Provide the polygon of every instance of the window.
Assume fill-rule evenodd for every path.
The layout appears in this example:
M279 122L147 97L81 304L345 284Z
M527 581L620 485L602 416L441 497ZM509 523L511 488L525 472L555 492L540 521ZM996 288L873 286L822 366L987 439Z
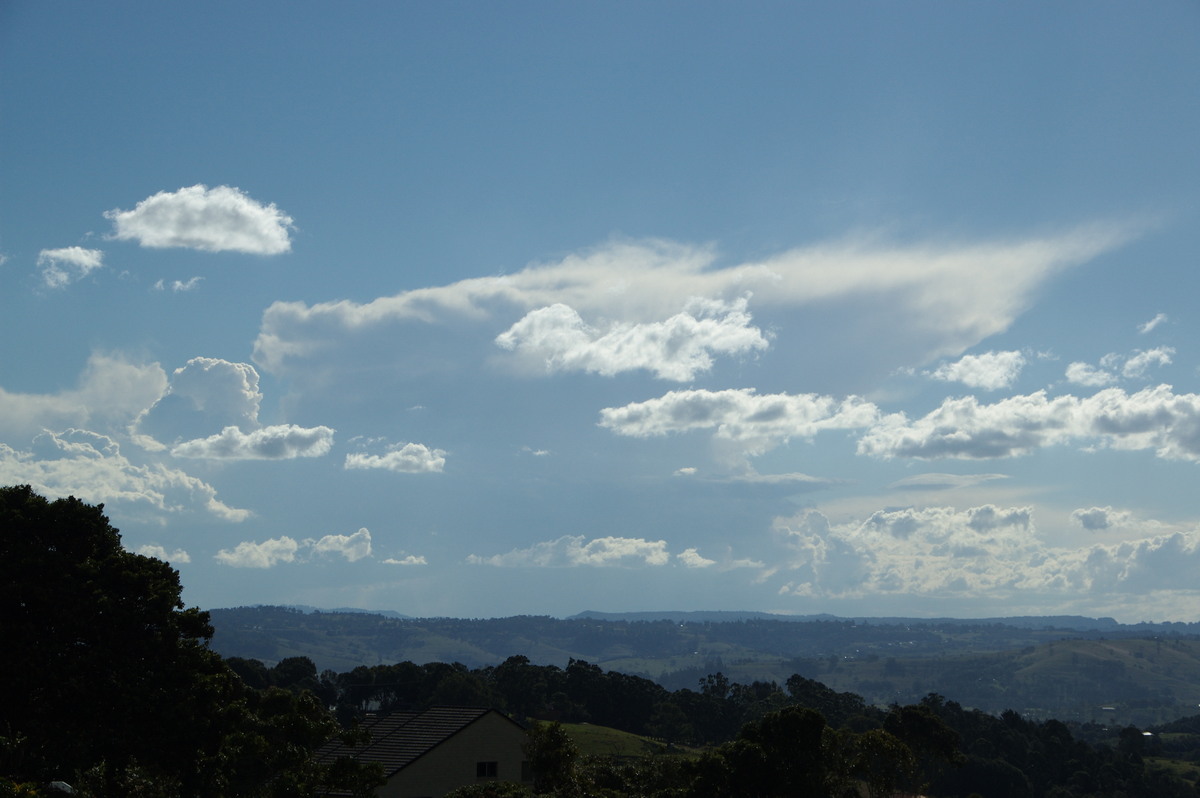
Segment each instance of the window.
M477 762L476 769L476 776L479 778L494 778L498 776L498 762L494 761L483 761Z

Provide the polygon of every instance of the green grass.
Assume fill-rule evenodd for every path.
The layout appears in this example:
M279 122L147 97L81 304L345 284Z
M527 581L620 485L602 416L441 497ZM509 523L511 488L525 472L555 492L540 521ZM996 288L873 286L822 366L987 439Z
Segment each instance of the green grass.
M678 746L669 750L666 744L657 740L607 727L584 723L562 723L562 728L578 748L581 754L595 756L638 757L661 755L669 753L685 753Z

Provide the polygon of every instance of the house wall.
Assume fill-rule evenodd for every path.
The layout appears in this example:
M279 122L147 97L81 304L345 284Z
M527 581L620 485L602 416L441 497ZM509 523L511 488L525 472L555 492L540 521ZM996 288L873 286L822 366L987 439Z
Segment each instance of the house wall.
M524 754L521 748L525 741L525 733L520 727L497 713L488 713L410 764L389 780L377 793L380 798L435 798L460 787L488 781L520 781ZM477 778L475 765L482 761L498 762L498 772L496 778Z

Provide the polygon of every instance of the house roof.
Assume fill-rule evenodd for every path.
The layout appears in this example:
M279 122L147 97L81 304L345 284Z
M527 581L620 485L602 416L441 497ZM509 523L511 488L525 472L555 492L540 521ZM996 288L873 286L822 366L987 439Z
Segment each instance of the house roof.
M379 762L389 777L457 733L486 715L494 712L519 727L515 722L493 709L473 707L438 706L419 711L401 711L382 716L370 716L360 723L360 728L370 733L370 742L350 747L336 738L317 750L318 761L328 761L342 757L352 757L361 762Z

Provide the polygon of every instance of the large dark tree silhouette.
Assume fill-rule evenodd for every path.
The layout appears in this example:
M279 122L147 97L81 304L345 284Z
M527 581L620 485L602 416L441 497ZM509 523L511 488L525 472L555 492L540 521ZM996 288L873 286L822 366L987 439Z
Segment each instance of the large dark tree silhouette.
M378 766L316 761L311 753L339 730L331 714L305 686L316 685L313 663L303 658L286 659L268 674L285 688L253 689L206 645L212 634L207 613L183 606L179 574L165 562L126 551L102 509L72 498L49 501L27 486L0 488L0 664L0 781L81 780L92 794L202 797L236 795L248 798L301 798L334 789L353 795L370 794L382 780Z
M208 709L228 675L219 657L204 645L212 633L206 613L184 608L178 573L163 561L127 552L102 509L72 498L48 501L27 486L0 488L0 648L5 693L0 720L2 772L43 779L62 778L96 766L114 773L133 764L185 777L198 768L197 758L206 746Z

